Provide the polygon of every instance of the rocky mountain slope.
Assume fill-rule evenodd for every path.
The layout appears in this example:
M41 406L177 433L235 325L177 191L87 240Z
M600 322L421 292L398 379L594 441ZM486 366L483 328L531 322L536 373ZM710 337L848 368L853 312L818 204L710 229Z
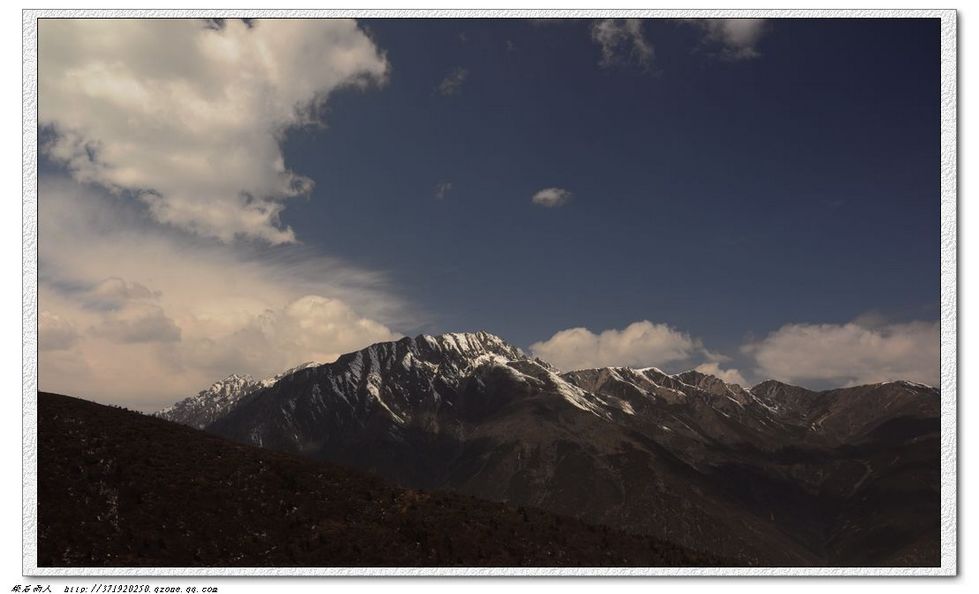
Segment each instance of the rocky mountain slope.
M633 566L722 565L730 562L716 556L699 554L648 536L634 535L533 509L489 502L463 495L400 489L357 471L231 442L169 421L60 395L41 393L38 397L38 562L41 567L94 567L168 566L173 567L342 566Z
M933 388L903 381L818 392L769 380L749 390L694 371L671 376L657 369L606 368L562 373L489 333L409 337L339 357L335 363L304 369L243 397L207 427L210 431L242 442L353 466L413 488L449 490L568 515L754 564L779 565L930 565L939 563L939 393Z

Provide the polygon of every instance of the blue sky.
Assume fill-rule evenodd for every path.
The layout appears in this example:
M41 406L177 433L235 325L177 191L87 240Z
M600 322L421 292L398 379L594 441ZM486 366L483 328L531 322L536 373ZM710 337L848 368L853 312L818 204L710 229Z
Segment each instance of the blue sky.
M566 327L617 328L637 319L666 320L722 347L737 346L748 333L763 334L791 321L843 323L873 309L898 320L937 316L939 244L938 27L935 21L821 21L775 21L759 45L759 58L731 62L698 50L697 30L668 20L645 23L657 55L648 71L631 62L603 69L586 20L534 26L523 21L367 21L365 25L391 60L391 81L380 93L342 93L332 100L327 131L291 134L285 150L290 165L321 180L310 201L291 205L282 218L302 237L350 260L389 271L406 293L436 314L432 329L491 329L523 346ZM530 195L550 185L569 189L574 198L564 207L545 209L530 204ZM456 94L444 97L433 90L456 67L469 72ZM433 194L439 181L451 181L453 187L441 201Z
M79 161L66 141L42 153L42 178L135 208L138 225L208 250L225 249L240 261L289 261L307 275L309 255L341 267L328 269L368 292L345 293L334 284L316 293L336 297L395 335L485 329L526 348L569 361L658 365L676 370L705 363L748 383L780 370L788 379L830 385L901 374L927 380L939 361L908 359L914 350L936 354L939 301L939 21L933 20L835 19L769 20L748 26L662 21L392 20L363 20L337 44L366 52L351 77L377 79L354 87L324 77L312 123L269 115L280 130L265 151L280 153L287 171L316 183L309 192L296 192L259 180L238 189L269 188L275 216L261 222L264 235L251 233L239 216L226 233L183 205L205 201L214 181L197 177L180 186L128 173L139 166L107 150L94 159L119 166L114 177ZM891 352L897 360L879 359L821 377L816 370L793 376L777 354L802 333L825 345ZM654 360L656 349L632 353L621 335L598 336L642 321L687 338L685 356ZM82 139L110 148L108 125L58 105L40 116L47 133L67 138L74 129ZM592 333L565 358L558 342L539 346L563 330L585 327ZM238 44L270 29L260 22L252 30L234 25L208 35L234 35ZM570 199L552 208L531 201L537 191L560 188ZM93 270L86 278L90 288L109 278L152 287L121 272ZM293 82L326 65L315 56L302 56L302 67L290 70ZM62 74L86 65L65 58L46 67ZM187 316L168 316L188 337ZM52 77L50 94L72 98ZM136 81L144 80L138 63L125 64ZM226 146L250 146L245 133ZM294 242L273 234L291 228ZM189 67L175 54L174 71ZM71 316L50 309L60 324ZM100 322L74 322L75 330ZM241 88L232 80L225 93Z

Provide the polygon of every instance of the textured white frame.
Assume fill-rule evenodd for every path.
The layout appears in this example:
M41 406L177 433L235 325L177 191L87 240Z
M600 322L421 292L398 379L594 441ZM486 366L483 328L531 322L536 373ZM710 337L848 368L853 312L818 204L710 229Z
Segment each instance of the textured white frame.
M597 576L755 576L957 576L957 119L957 15L955 10L732 10L240 10L89 10L23 10L23 350L23 573L27 576ZM654 568L536 568L528 567L484 568L349 567L339 568L38 568L37 563L37 272L37 18L198 18L221 17L269 18L590 18L610 16L640 18L937 18L941 20L941 507L941 566L920 568L884 567Z

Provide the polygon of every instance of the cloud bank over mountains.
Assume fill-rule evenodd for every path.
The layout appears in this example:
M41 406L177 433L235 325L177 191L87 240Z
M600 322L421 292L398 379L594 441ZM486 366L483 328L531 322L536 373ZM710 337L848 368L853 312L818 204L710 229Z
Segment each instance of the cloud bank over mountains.
M748 385L767 379L821 386L848 386L904 379L939 386L940 346L939 322L880 323L870 327L863 320L841 324L786 324L759 340L745 342L740 349L749 370L744 371L730 366L732 357L705 349L701 340L666 324L643 320L630 324L621 330L609 329L596 333L581 327L559 331L549 339L530 345L533 354L565 370L613 366L647 367L656 366L677 370L685 366L720 378L727 382Z
M761 376L776 378L789 382L828 381L837 385L848 386L900 379L904 379L937 386L939 382L940 350L940 327L938 322L913 321L909 322L868 326L855 322L843 324L786 324L762 340L744 345L741 349L752 358L757 366L756 373Z
M624 366L643 367L658 364L664 365L689 359L701 344L688 335L665 324L656 324L644 320L632 324L621 330L611 329L596 333L581 327L562 330L547 340L531 345L531 351L537 356L563 370L569 370L609 366Z
M415 316L381 276L296 245L250 251L175 231L144 216L127 199L65 179L43 179L39 188L39 303L40 380L42 388L132 403L165 403L176 395L190 393L233 371L263 377L308 360L330 361L340 354L374 343L401 337L391 326L414 326Z

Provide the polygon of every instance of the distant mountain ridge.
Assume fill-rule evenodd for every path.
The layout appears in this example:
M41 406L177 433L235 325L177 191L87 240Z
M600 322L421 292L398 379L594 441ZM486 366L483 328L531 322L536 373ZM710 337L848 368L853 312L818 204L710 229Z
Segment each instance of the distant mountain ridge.
M238 441L353 466L407 486L453 490L489 499L537 507L758 564L791 565L836 564L937 564L939 536L938 390L909 382L892 382L817 392L771 380L748 389L696 371L670 375L654 367L639 369L616 367L561 372L491 334L476 332L408 338L374 345L340 357L334 363L303 369L241 396L207 423L206 430Z
M280 373L257 381L248 374L232 374L196 394L159 411L152 415L168 420L202 429L228 412L243 397L258 390L272 386L283 377L318 364L314 362L307 362Z
M413 348L426 344L451 355L449 364L429 367L446 378L461 377L487 363L504 364L525 361L554 374L569 402L594 412L604 406L614 405L599 396L587 404L576 396L577 388L596 387L588 378L593 374L603 372L614 375L615 380L633 383L634 387L645 385L654 393L669 399L670 390L683 394L684 388L728 398L742 405L752 401L768 408L780 404L789 415L799 404L799 398L809 402L814 395L864 387L860 386L818 392L771 379L748 388L693 369L671 374L654 367L637 368L623 367L591 368L561 372L547 362L528 356L499 337L484 331L469 333L450 333L436 336L422 335L389 343L378 343L361 350L341 356L334 364L350 361L357 368L361 367L361 358L365 357L376 363L389 346L409 342ZM280 380L297 372L325 364L314 362L307 362L257 381L248 374L234 373L196 394L152 414L165 419L203 429L229 412L244 396L272 386ZM900 385L937 392L935 387L904 380L896 380L867 386ZM416 356L406 351L403 366L417 364ZM367 382L368 393L374 394L375 382ZM596 394L605 394L608 390L598 390ZM611 402L618 401L613 395Z

